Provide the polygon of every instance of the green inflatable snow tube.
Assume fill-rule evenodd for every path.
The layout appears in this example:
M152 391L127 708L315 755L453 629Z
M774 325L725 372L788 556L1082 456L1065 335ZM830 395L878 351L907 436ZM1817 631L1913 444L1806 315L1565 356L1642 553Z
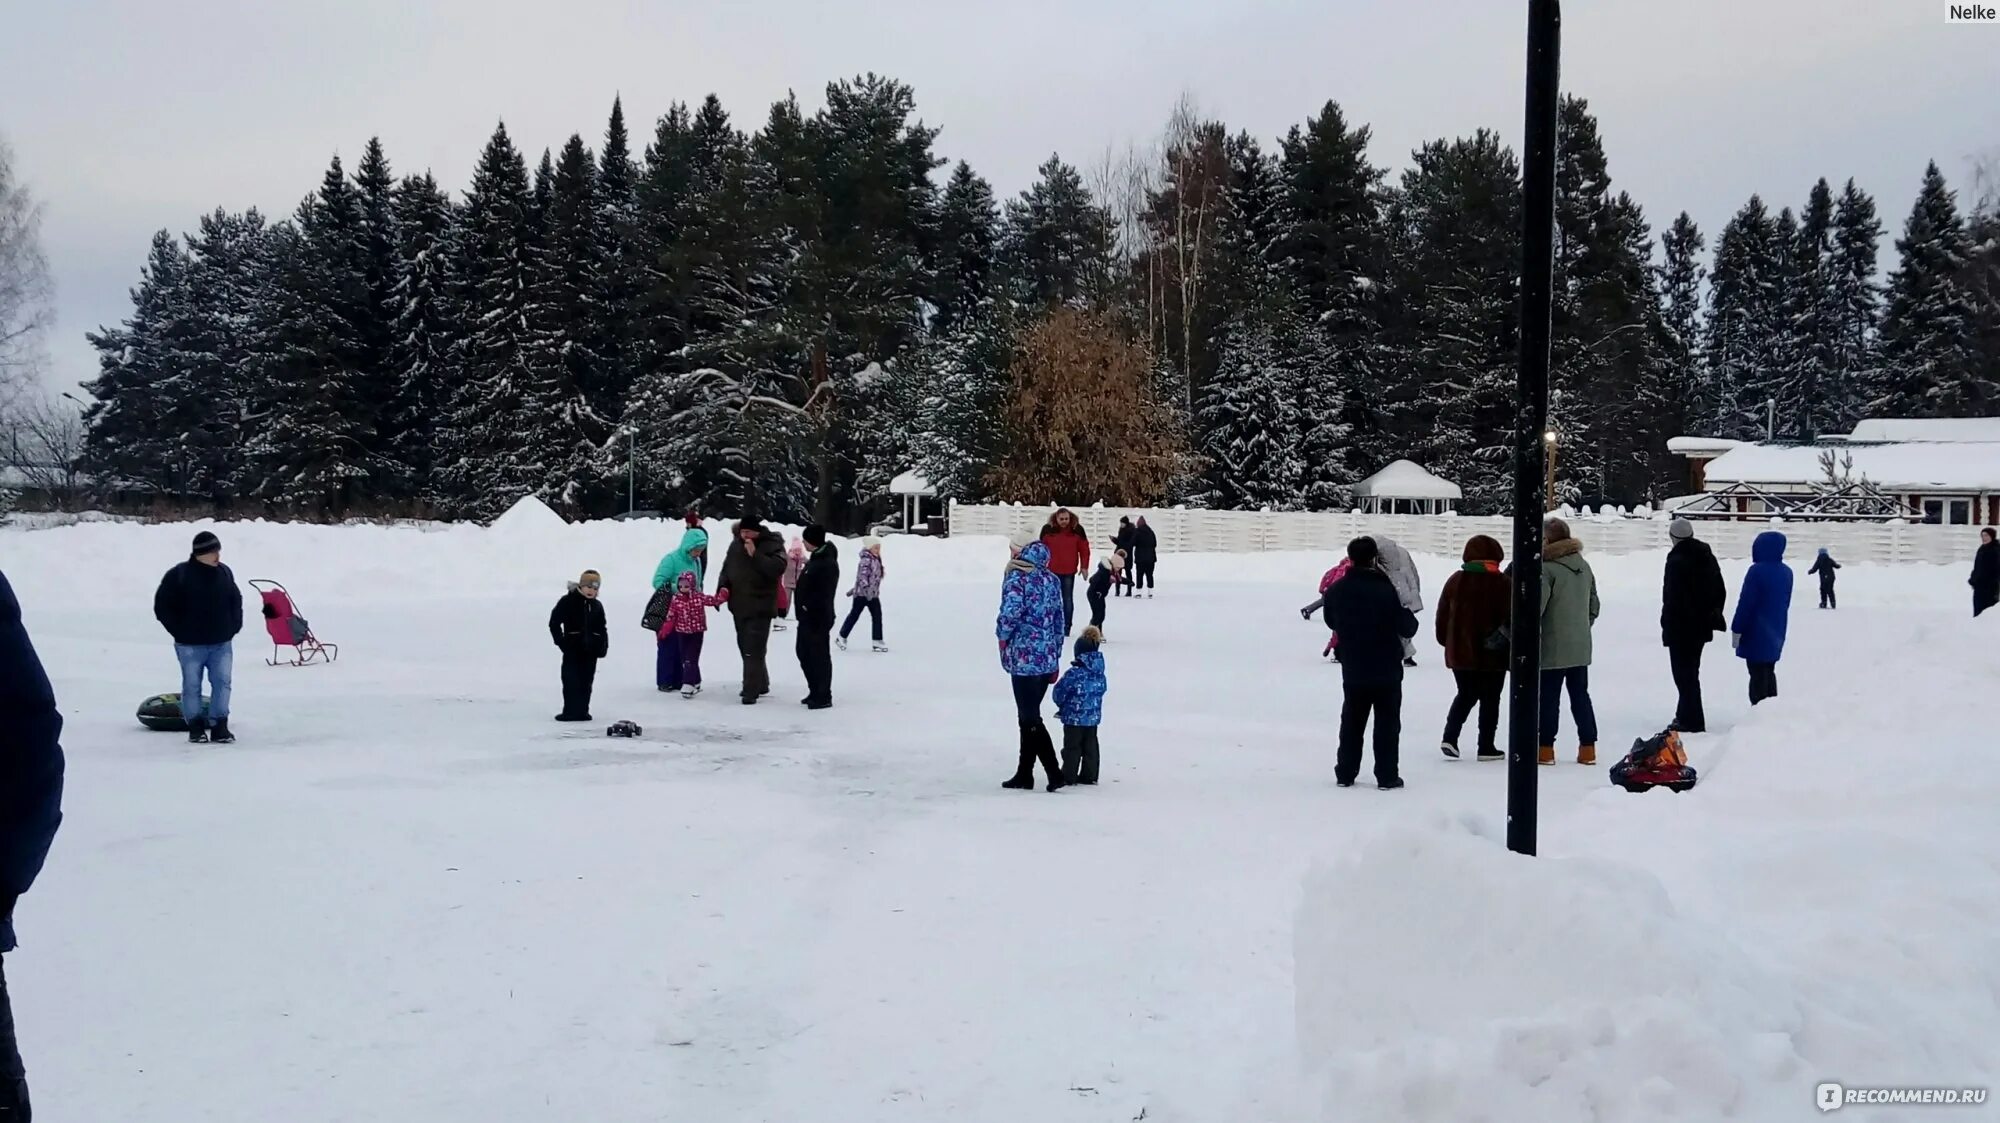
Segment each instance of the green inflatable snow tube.
M146 728L155 731L186 732L187 726L181 710L181 696L177 693L167 693L150 697L143 702L137 712L138 721ZM210 703L209 696L203 696L202 702L204 713Z

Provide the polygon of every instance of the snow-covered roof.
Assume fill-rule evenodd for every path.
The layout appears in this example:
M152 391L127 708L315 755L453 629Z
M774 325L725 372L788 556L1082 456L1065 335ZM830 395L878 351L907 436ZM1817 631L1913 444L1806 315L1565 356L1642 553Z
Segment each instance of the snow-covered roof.
M2000 491L2000 443L1910 443L1832 447L1804 446L1745 445L1720 456L1706 467L1705 482L1711 492L1737 483L1765 486L1790 485L1797 489L1826 479L1819 455L1830 450L1843 461L1851 455L1854 475L1886 490L1902 492L1945 491Z
M2000 418L1920 419L1902 419L1885 418L1864 420L1858 423L1847 439L1853 442L2000 443Z
M1741 446L1746 442L1724 438L1692 436L1678 436L1668 440L1668 451L1677 455L1689 457L1715 457Z
M1357 483L1351 489L1354 496L1362 498L1417 499L1462 499L1462 489L1456 484L1441 478L1409 460L1401 459Z
M925 477L912 469L899 475L890 482L889 491L893 495L936 496L936 490Z

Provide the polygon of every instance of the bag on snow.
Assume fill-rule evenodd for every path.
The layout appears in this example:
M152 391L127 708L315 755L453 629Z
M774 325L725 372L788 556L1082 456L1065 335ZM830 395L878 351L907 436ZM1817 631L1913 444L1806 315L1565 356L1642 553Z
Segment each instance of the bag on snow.
M1687 763L1687 755L1676 731L1668 730L1651 738L1635 740L1633 748L1626 757L1610 768L1610 782L1631 792L1640 792L1662 786L1677 792L1689 790L1697 784L1698 771Z
M642 615L642 626L649 632L657 636L664 625L672 598L674 594L673 590L664 586L651 596Z

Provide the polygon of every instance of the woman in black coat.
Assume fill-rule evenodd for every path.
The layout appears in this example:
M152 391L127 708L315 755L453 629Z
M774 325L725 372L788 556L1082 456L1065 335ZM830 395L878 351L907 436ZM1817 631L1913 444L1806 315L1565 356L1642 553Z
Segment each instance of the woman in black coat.
M1716 633L1728 629L1724 614L1728 593L1717 561L1709 546L1694 537L1692 525L1685 519L1674 519L1669 533L1674 543L1667 560L1664 573L1661 625L1664 645L1669 649L1672 674L1679 695L1674 726L1683 733L1705 732L1705 713L1700 680L1700 664L1705 647Z

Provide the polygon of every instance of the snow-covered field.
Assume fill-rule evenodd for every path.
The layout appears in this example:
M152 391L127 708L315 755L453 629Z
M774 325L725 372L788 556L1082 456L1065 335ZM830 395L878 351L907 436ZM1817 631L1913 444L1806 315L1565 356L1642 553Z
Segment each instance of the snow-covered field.
M1805 1121L1818 1083L1994 1085L2000 1066L2000 782L1992 733L2000 623L1970 620L1961 570L1846 568L1840 613L1817 613L1802 577L1779 699L1751 713L1727 645L1709 651L1711 735L1690 740L1703 785L1684 796L1613 791L1600 767L1542 769L1542 859L1504 851L1504 766L1442 760L1435 747L1451 682L1429 642L1405 702L1404 791L1335 790L1331 777L1339 670L1316 659L1325 631L1296 614L1331 558L1288 554L1164 558L1159 600L1112 602L1104 786L1056 794L1003 792L1016 734L990 631L1003 550L997 540L890 541L885 598L892 654L839 655L833 711L807 714L787 634L774 640L771 702L741 708L727 631L712 634L709 693L691 703L653 691L651 640L636 627L648 575L679 527L512 519L493 529L218 526L236 576L282 579L341 661L312 670L263 667L260 622L239 641L234 746L195 747L136 726L137 702L178 684L148 598L195 528L107 524L0 533L0 552L68 718L68 818L42 881L19 907L22 948L6 965L38 1104L50 1121L527 1123L993 1121ZM1653 556L1596 559L1606 598L1593 677L1608 759L1672 714ZM547 609L585 565L603 570L614 649L598 680L596 728L569 733L549 720L559 701ZM1986 1108L1847 1109L1860 1120L1991 1118ZM642 741L605 740L601 726L625 717L646 727ZM1431 599L1456 559L1420 558Z

